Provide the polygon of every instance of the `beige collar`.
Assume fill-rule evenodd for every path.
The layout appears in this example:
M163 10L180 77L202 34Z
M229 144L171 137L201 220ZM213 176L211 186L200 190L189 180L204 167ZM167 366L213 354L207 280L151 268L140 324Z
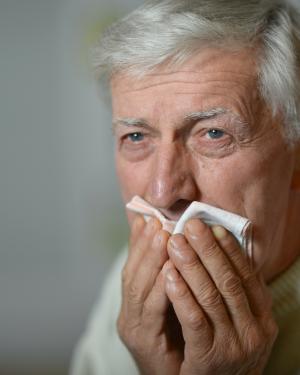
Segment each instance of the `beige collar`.
M276 318L278 319L300 308L300 257L298 257L296 261L282 274L271 283L270 287L273 299L273 311Z

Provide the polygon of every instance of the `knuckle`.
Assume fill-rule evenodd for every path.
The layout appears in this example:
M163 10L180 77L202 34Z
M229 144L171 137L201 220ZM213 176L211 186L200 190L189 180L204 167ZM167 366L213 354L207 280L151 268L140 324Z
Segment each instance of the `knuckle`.
M129 350L134 351L139 347L139 336L140 336L137 331L139 331L134 327L129 327L129 326L124 318L120 315L120 316L117 321L117 331L120 338L123 343L127 346Z
M195 291L195 296L197 300L202 301L206 301L208 295L213 294L219 292L215 288L211 280L210 279L206 279L201 282L201 288L198 289L200 290Z
M214 242L205 246L203 246L202 250L202 254L207 257L212 257L216 255L218 253L219 249L219 248L216 242Z
M188 314L187 321L188 326L194 331L199 331L203 329L206 325L205 317L199 312L197 311L193 311Z
M176 298L178 300L184 300L188 298L190 293L187 287L181 282L177 282L176 291L175 299Z
M247 337L248 343L248 350L249 354L253 356L254 355L260 352L264 349L265 345L265 338L260 330L255 326L255 327L251 325L251 326L248 327L245 337Z
M241 281L239 277L232 272L231 271L227 271L224 275L221 282L219 286L223 293L230 296L235 296L240 295L243 291Z
M125 343L127 347L131 352L137 352L140 345L139 344L139 336L133 332L135 331L131 332L128 330L127 329L125 337L122 339L124 343Z
M201 305L206 308L214 308L219 306L224 303L220 294L217 289L212 289L210 290L208 292L208 290L200 297Z
M182 267L183 271L189 272L194 270L198 270L199 268L199 260L195 254L191 252L189 253L183 254L182 259Z
M127 293L128 297L132 303L141 303L142 300L143 302L144 297L143 292L135 282L131 282L128 286L127 289Z
M132 275L130 274L129 270L126 265L125 265L123 269L122 270L121 274L122 290L127 293L130 289L133 281L132 279Z
M235 238L233 238L230 234L229 236L227 231L227 234L223 240L222 241L222 246L226 251L227 255L238 261L239 257L240 259L240 254L241 250L240 247Z
M230 359L231 366L234 367L238 366L241 362L242 361L244 361L246 356L245 353L243 353L237 345L233 350Z
M252 339L250 344L249 353L251 357L258 356L259 356L259 354L265 350L266 344L265 339L259 336L256 336L258 337Z
M259 323L255 321L250 322L244 331L244 335L243 335L245 342L246 351L248 356L253 358L260 357L262 353L266 352L273 344L277 334L277 326L275 323L273 334L272 332L271 337L268 333L267 335L265 327L269 324L267 323Z
M224 357L230 366L230 367L234 367L238 366L243 362L245 361L247 357L247 353L245 349L241 344L239 339L238 336L233 333L231 333L227 339L227 343L228 343L226 347L224 347L223 352Z
M117 331L119 336L123 342L127 342L129 339L128 334L128 330L126 328L125 321L122 316L123 315L120 315L117 320Z

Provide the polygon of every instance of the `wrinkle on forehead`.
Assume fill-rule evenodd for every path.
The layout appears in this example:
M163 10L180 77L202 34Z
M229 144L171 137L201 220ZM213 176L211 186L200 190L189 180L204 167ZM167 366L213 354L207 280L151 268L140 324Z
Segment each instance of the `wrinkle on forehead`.
M228 50L212 49L207 48L198 53L181 66L175 69L166 64L158 67L153 71L145 73L143 76L135 76L131 73L125 71L117 73L111 80L112 89L120 80L124 82L121 91L125 92L132 91L132 92L163 85L182 83L201 83L206 80L225 80L229 76L228 81L233 79L239 81L246 81L247 79L256 80L257 76L257 70L255 58L255 54L252 48L246 48L242 50L233 52ZM126 85L126 81L130 82L130 86Z
M265 106L258 92L256 66L253 51L249 49L236 53L231 53L220 51L205 50L177 70L168 70L166 66L142 77L135 78L125 72L116 74L111 81L113 101L113 112L115 117L127 118L143 118L149 123L175 123L176 119L183 118L185 114L197 111L205 111L212 108L221 107L235 114L251 126L252 124L259 123L261 105Z
M146 83L148 82L140 82L140 85L135 84L134 86L123 88L125 89L120 92L125 93L131 93L140 92L144 90L155 88L159 88L160 86L164 86L180 84L184 84L190 86L195 86L203 84L220 84L221 86L227 83L233 87L239 87L243 88L245 86L243 81L242 83L238 78L243 74L231 73L231 79L226 79L224 76L219 79L215 78L211 79L203 77L204 74L200 74L203 76L198 80L194 79L186 80L186 78L181 80L177 78L176 80L161 80L159 77L156 82ZM248 78L252 78L251 76L244 74L243 76ZM215 77L217 73L210 73ZM173 92L176 94L180 92ZM234 77L237 80L233 80ZM199 76L199 72L197 75ZM190 92L193 93L195 92Z
M233 87L245 88L245 83L249 82L253 86L254 79L253 74L250 74L233 71L216 71L206 72L200 71L198 72L184 72L172 73L172 76L165 77L158 74L154 76L147 76L142 80L136 80L131 77L121 76L123 77L115 77L115 81L112 81L112 92L115 86L119 87L121 93L133 93L140 92L145 90L159 88L163 86L173 86L185 84L187 89L194 90L195 86L212 84L210 85L220 85L221 87L227 84ZM120 82L123 82L120 87Z

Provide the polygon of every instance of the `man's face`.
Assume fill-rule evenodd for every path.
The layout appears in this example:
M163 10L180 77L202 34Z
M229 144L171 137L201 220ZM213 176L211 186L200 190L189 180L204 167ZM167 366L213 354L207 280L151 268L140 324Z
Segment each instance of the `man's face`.
M272 258L276 258L281 248L289 196L289 190L294 161L292 153L287 148L281 132L279 119L273 119L257 92L256 67L253 50L245 50L233 53L212 49L205 49L178 70L173 71L163 68L141 79L119 74L114 77L111 83L113 106L113 117L116 141L116 165L124 201L128 202L134 195L139 195L161 211L170 219L177 220L189 204L196 200L233 212L250 219L253 223L255 263L261 267ZM133 221L134 213L128 213L129 223Z

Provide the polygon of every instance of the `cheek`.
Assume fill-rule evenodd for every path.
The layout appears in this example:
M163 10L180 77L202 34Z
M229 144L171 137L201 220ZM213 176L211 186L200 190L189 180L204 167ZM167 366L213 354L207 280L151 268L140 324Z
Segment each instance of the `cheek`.
M124 203L127 203L134 195L138 195L143 196L146 188L148 184L148 178L146 171L148 170L140 163L129 163L125 161L116 153L115 158L116 172L118 177L120 188Z
M198 165L198 172L195 173L202 201L235 213L250 219L253 224L253 237L254 259L256 265L260 267L269 260L269 255L278 251L277 247L282 241L285 222L285 217L288 207L289 187L289 183L291 176L290 160L286 157L270 154L270 157L264 159L257 154L249 152L217 161L209 160Z
M265 156L260 152L255 152L255 150L246 150L228 157L218 160L214 160L198 161L194 162L195 168L194 174L201 195L201 199L205 202L247 217L259 226L262 226L269 221L268 217L272 216L285 208L291 175L291 169L289 169L290 159L281 153L271 152Z
M248 150L232 158L224 159L218 163L211 162L205 169L202 169L202 180L207 179L206 190L202 189L202 193L210 203L217 205L225 209L249 218L253 224L255 263L261 266L266 260L267 262L269 254L278 252L278 246L282 242L288 205L290 186L290 182L292 177L293 165L291 156L280 147L272 150L267 153L255 152L255 150Z
M249 172L243 170L241 174L241 161L239 157L232 156L227 158L217 159L198 160L194 162L194 174L201 201L241 215L245 217L244 200L244 195L249 183Z

